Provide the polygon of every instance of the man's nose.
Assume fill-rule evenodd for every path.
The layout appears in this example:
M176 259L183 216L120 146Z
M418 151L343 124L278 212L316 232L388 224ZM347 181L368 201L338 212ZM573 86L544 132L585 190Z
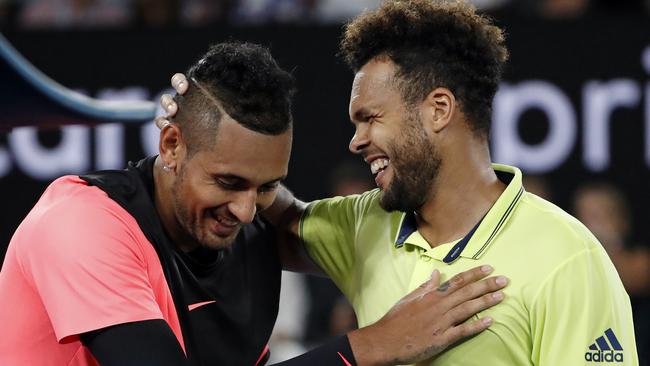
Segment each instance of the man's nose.
M229 211L236 217L239 222L246 224L252 222L254 218L257 211L257 192L254 190L248 190L244 191L238 192L237 191L235 199L230 202L229 207Z
M364 148L365 148L370 144L369 135L369 129L367 123L361 123L356 126L355 133L351 140L349 144L349 149L352 153L356 154L360 154Z

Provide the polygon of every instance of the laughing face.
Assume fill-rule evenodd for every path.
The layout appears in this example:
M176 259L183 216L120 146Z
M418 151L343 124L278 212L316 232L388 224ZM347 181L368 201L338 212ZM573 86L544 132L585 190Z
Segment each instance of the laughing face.
M391 61L374 59L362 67L356 75L353 84L350 103L350 118L356 129L349 146L352 153L361 154L369 165L377 185L381 190L380 204L386 211L417 211L427 200L441 163L439 155L430 140L429 135L424 127L417 107L408 106L403 100L400 92L395 85L395 66Z
M252 221L258 212L270 206L275 198L280 181L286 176L291 146L291 131L275 136L261 134L248 129L229 118L224 118L220 123L215 143L213 149L199 151L179 166L177 177L172 186L174 213L176 223L186 241L214 249L220 249L230 247L243 225Z

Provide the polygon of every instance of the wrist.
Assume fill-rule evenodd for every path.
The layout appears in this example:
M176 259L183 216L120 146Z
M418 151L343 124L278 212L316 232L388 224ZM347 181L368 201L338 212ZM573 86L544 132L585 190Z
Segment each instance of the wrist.
M380 333L376 332L373 325L358 329L348 333L348 338L352 351L357 362L357 366L385 366L392 365L385 353L385 347L382 347L380 339Z

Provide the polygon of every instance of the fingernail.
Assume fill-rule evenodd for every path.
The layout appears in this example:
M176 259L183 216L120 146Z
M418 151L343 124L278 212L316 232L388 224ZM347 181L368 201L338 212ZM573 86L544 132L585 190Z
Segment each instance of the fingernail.
M491 325L493 321L494 320L490 317L486 317L481 320L484 325Z
M503 276L498 276L496 279L496 281L497 285L501 286L505 286L508 282L507 278Z
M178 83L178 87L181 88L184 86L184 82L182 81Z
M484 265L481 267L481 271L485 273L491 273L493 270L492 266L488 265Z
M498 300L502 300L504 298L504 294L500 291L499 291L492 294L493 299Z

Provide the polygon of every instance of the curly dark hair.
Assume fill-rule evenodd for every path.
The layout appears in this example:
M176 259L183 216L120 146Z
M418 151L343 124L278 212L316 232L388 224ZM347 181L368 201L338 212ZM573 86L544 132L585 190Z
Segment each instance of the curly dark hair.
M361 14L346 25L340 46L342 56L355 73L374 57L388 57L396 66L396 82L406 103L411 104L422 101L435 87L446 87L454 94L473 131L480 136L487 136L489 132L492 101L496 92L508 54L502 30L493 24L487 16L477 14L474 7L464 2L450 2L438 0L387 0L376 10Z
M288 130L292 125L291 101L295 90L294 76L280 68L266 47L250 43L228 42L214 45L185 73L190 81L188 91L184 96L176 95L175 99L179 107L173 122L178 123L188 144L190 155L199 150L210 146L214 141L222 115L215 103L221 106L226 113L241 125L251 130L268 135L278 135Z

